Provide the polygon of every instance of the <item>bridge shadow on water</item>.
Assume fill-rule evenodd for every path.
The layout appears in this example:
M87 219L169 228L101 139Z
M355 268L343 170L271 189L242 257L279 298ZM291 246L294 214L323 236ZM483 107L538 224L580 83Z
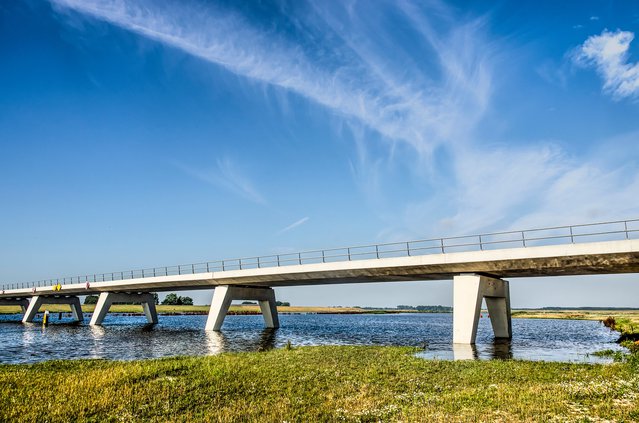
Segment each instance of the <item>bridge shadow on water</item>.
M482 358L484 354L486 358L506 360L513 359L513 355L512 342L509 340L496 339L493 343L480 345L481 351L476 345L462 344L452 344L452 359L457 360L476 360ZM482 356L480 356L480 352L483 352Z

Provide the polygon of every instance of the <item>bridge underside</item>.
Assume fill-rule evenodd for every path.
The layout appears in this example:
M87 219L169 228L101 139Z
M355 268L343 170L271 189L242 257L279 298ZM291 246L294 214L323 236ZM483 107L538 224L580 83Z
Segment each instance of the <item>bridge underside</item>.
M600 243L485 251L427 255L419 256L349 261L345 262L321 263L203 273L152 277L91 283L88 289L85 283L64 285L61 290L67 295L79 295L98 294L102 292L153 292L207 289L221 285L276 287L333 284L443 280L449 280L462 273L476 273L498 278L537 277L639 273L639 240L629 240ZM51 287L38 287L35 294L30 288L13 290L0 295L0 298L27 298L37 295L48 295L59 294Z

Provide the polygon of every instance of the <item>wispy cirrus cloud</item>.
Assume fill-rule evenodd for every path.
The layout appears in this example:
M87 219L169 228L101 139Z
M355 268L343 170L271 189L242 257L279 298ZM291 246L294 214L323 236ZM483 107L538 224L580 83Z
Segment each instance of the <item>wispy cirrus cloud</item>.
M71 10L107 22L199 58L240 76L297 95L330 111L349 127L356 142L356 160L351 161L353 173L365 190L381 191L389 163L402 161L398 167L406 169L419 185L431 185L428 195L418 194L402 203L402 208L388 219L392 233L420 234L476 231L514 221L554 224L553 216L607 215L597 212L596 197L619 203L631 203L636 193L637 172L630 169L622 176L614 171L624 159L620 157L614 165L604 165L591 158L575 160L555 142L544 140L524 146L515 143L495 144L477 128L492 106L496 70L507 51L499 41L489 37L486 29L488 17L464 17L438 0L419 2L405 0L376 2L376 7L369 7L368 2L309 2L307 12L292 18L300 37L288 37L271 29L260 28L239 14L208 3L153 0L50 0L62 14ZM591 37L579 48L579 62L596 68L605 79L605 90L617 98L637 96L637 64L628 63L628 50L633 33L604 31L600 36ZM265 201L248 178L228 158L223 160L212 170L185 170L190 174L262 205ZM433 158L439 150L445 150L445 171L423 171L442 164ZM369 131L379 134L391 147L381 150L369 138ZM301 220L284 229L290 230L306 222ZM398 21L405 32L397 35ZM400 146L409 153L395 153ZM502 78L507 66L498 69Z
M237 163L228 157L224 157L215 161L215 167L199 168L182 164L176 164L177 167L187 174L197 179L220 188L254 203L262 205L268 204L263 195L256 189L253 182L237 164Z
M176 3L146 0L135 2L123 0L49 0L61 11L72 10L113 24L223 67L236 74L292 92L330 109L340 116L355 118L392 141L399 140L408 143L420 152L428 153L440 144L455 141L459 128L483 110L486 94L490 85L489 74L483 71L489 61L481 58L493 53L489 46L472 47L481 41L474 22L456 27L454 31L441 33L421 28L429 22L424 10L417 13L407 1L402 6L416 29L422 32L426 46L440 63L440 71L428 75L416 64L408 68L403 64L393 64L378 55L374 55L357 34L336 30L341 40L330 47L335 50L331 60L320 61L302 46L254 27L240 16L228 10L189 1ZM326 26L335 31L338 27L330 15L324 15ZM352 25L358 13L344 13ZM460 47L469 43L460 56ZM438 8L438 15L442 15L446 9ZM386 7L395 7L393 2Z
M594 67L603 80L603 91L617 100L625 98L639 98L639 62L630 63L628 51L635 35L631 32L618 30L614 32L604 30L601 34L589 37L583 44L576 49L573 56L575 62L583 66Z
M290 231L308 222L309 218L310 217L304 217L296 221L279 231L278 234L282 234Z

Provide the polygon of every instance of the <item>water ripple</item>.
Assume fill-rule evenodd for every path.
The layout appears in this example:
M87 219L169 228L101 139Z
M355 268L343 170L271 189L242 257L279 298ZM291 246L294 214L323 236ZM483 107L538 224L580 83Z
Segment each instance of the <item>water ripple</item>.
M614 342L619 335L593 321L534 319L513 319L513 338L511 342L494 342L488 318L480 320L476 346L452 346L452 314L330 315L280 315L281 328L277 330L264 330L261 316L228 316L222 332L204 332L206 316L160 316L160 324L153 326L146 325L145 317L108 315L102 327L91 327L85 324L74 324L67 318L56 320L46 329L38 323L21 325L19 315L0 316L0 363L30 363L55 359L95 358L125 360L184 355L211 355L223 352L258 351L282 347L290 341L293 346L318 345L384 345L415 346L425 349L417 355L425 358L448 359L476 359L509 358L533 360L607 362L589 354L604 349L621 349Z

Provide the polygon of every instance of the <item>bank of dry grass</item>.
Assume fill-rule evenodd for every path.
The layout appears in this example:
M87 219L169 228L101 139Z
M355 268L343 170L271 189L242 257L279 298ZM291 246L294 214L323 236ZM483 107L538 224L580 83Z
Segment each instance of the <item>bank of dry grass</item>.
M61 361L30 365L0 365L0 421L30 422L107 421L444 421L639 421L639 379L633 362L599 365L509 361L428 361L414 357L412 349L396 347L310 347L288 350L284 349L258 353L225 354L213 357L181 358L127 362L97 361Z

